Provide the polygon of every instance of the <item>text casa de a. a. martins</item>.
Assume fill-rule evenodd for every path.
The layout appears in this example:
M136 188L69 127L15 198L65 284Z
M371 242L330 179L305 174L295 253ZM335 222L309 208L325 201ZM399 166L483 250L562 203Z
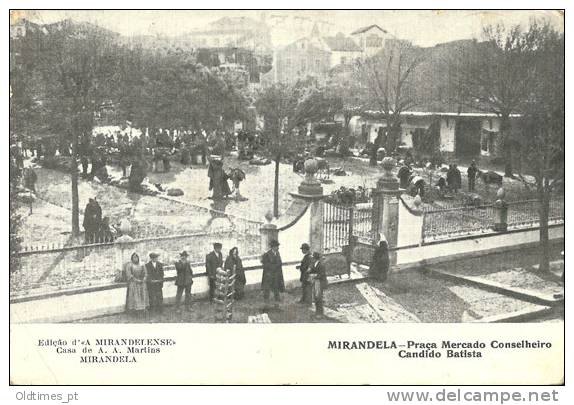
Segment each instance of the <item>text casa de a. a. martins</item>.
M441 341L440 344L435 342L417 342L409 340L403 343L402 342L379 340L359 340L355 341L341 340L329 340L327 348L333 350L382 350L391 349L398 350L398 356L402 358L440 358L443 354L440 350L446 350L446 358L465 358L474 357L478 358L482 357L481 350L488 347L494 349L548 349L552 347L551 342L523 340L506 342L497 340L492 340L487 343L479 341L461 342L446 340Z

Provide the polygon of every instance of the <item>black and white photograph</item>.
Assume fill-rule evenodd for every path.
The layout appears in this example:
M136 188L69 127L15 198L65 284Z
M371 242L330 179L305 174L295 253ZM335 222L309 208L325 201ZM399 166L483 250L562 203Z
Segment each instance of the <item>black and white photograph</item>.
M9 10L9 308L11 325L51 324L55 340L60 327L141 327L190 328L204 324L249 324L286 325L295 330L303 324L335 325L380 324L380 332L392 324L482 324L532 324L539 328L564 328L565 232L565 61L564 11L554 10ZM433 357L426 349L396 340L398 357ZM340 339L328 345L330 350L356 348ZM112 361L95 352L80 362ZM544 347L542 341L523 340L524 348ZM459 357L481 357L480 351L464 350ZM564 371L564 357L559 355L554 362ZM411 338L424 342L424 331ZM71 345L48 340L45 345Z

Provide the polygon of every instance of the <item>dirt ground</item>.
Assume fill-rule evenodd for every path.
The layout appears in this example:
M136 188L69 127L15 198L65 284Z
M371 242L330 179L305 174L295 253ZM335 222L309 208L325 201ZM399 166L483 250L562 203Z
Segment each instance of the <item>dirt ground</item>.
M465 322L491 316L506 314L529 308L536 309L542 307L501 294L490 292L476 287L432 277L423 271L409 270L390 274L388 280L383 283L371 280L361 280L330 285L324 293L324 306L333 312L350 307L365 306L368 302L356 286L366 283L384 294L406 313L411 314L424 323L448 323ZM281 302L276 305L271 301L266 307L260 291L248 292L244 299L235 303L233 313L233 322L246 323L249 315L267 313L272 323L339 322L327 312L325 317L318 319L313 316L313 307L297 303L302 291L298 288L284 293ZM166 306L162 314L154 313L141 317L124 314L87 319L81 322L94 323L170 323L178 322L201 323L213 323L215 318L214 306L206 300L196 300L189 311L176 311L173 306ZM451 268L463 269L466 273L476 275L483 274L485 268L494 271L508 270L520 265L526 267L536 264L538 256L527 250L521 250L497 254L487 255L477 259L467 259L444 264L442 268ZM531 322L546 322L563 320L563 314L559 310L550 315L546 314ZM556 248L552 252L558 254Z

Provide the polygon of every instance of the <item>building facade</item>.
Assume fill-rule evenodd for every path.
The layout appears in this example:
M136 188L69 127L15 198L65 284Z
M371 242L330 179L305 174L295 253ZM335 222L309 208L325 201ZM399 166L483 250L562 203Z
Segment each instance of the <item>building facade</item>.
M224 17L213 22L201 29L189 32L179 39L194 48L242 48L251 50L257 53L269 53L271 50L271 38L270 31L264 20L257 20L246 17Z
M334 36L321 36L316 24L310 35L300 39L276 51L273 58L273 69L263 77L263 85L270 85L274 83L293 83L299 80L311 77L315 78L319 83L325 83L329 76L329 71L337 66L349 64L361 57L362 51L352 38L348 37L341 33Z
M385 41L388 39L395 39L395 37L379 26L375 24L361 28L351 33L350 35L353 40L358 46L363 57L369 57L374 55L383 49L385 45Z

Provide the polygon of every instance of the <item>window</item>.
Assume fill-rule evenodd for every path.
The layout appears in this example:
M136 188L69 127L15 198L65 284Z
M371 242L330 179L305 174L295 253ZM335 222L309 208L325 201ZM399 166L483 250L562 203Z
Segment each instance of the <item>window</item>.
M487 133L483 131L481 138L481 150L484 152L488 152L489 150L489 144L488 133Z
M367 39L367 47L381 47L382 45L382 38L377 35L371 34L373 35L368 36Z
M307 60L303 59L301 61L301 71L304 72L306 71L306 61Z
M345 64L346 62L346 58L345 56L341 56L340 59L340 64Z

